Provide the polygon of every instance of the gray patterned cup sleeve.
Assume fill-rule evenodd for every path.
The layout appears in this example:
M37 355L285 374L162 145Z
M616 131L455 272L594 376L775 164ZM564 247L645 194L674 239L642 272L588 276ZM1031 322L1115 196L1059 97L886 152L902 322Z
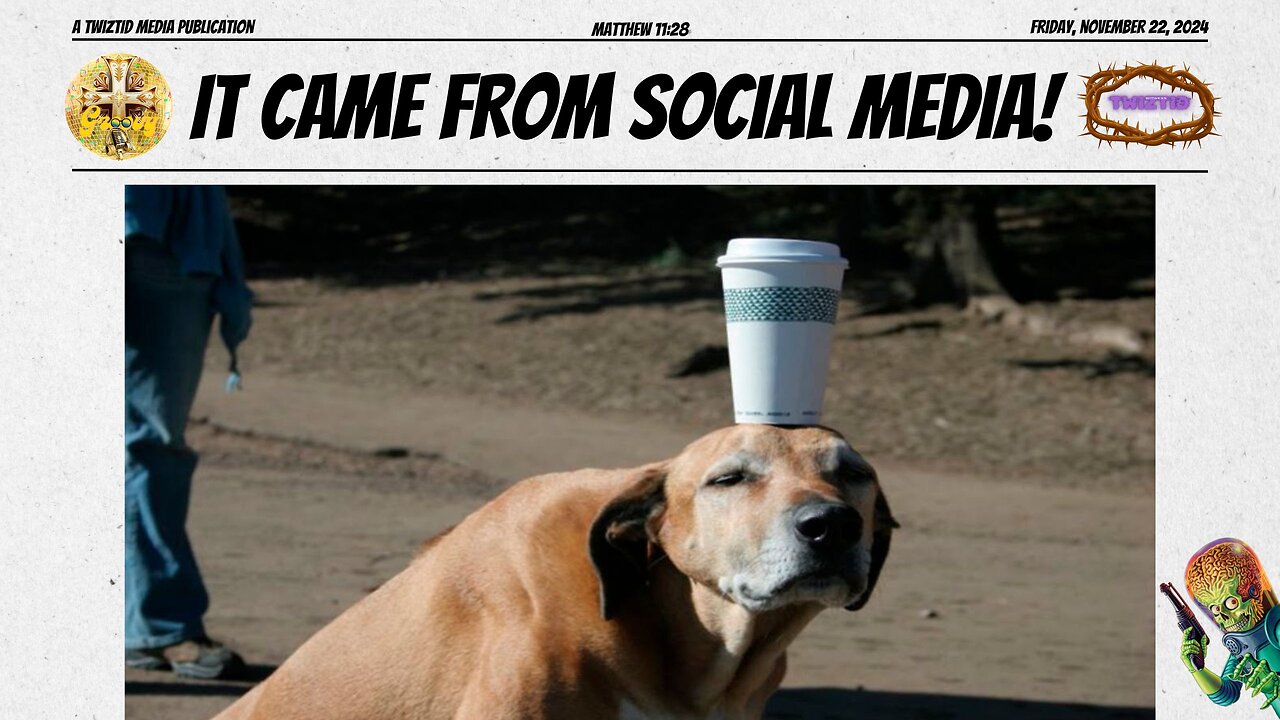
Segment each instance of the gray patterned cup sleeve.
M752 288L725 288L724 293L727 322L819 322L834 324L836 317L840 294L838 290L824 287L756 287Z

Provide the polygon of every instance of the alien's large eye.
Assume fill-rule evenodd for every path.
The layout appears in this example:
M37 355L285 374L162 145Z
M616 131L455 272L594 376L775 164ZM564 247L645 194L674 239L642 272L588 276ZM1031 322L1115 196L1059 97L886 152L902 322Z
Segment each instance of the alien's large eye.
M726 487L736 485L742 482L746 479L745 473L741 471L735 471L720 475L708 481L707 485Z
M1215 604L1215 605L1210 606L1210 610L1212 614L1217 615L1221 614L1221 610L1220 606Z
M117 118L112 118L110 121L110 125L113 127L120 127L121 123L121 121Z
M1223 604L1227 611L1231 611L1235 610L1239 605L1239 599L1233 596L1226 599Z
M126 128L128 128L132 125L130 119L126 118L121 121L122 126Z

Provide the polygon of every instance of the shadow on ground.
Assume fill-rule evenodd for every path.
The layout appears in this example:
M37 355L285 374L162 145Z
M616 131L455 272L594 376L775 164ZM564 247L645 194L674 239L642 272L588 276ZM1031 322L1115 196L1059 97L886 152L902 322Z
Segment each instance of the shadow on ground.
M1155 378L1155 364L1148 359L1112 352L1101 360L1068 358L1044 360L1023 359L1010 361L1011 365L1032 371L1057 369L1080 370L1088 380L1123 373L1132 373Z
M707 309L720 313L723 294L719 272L704 269L695 271L679 270L653 270L638 278L612 277L606 280L568 281L510 290L477 292L474 296L476 301L486 302L515 300L519 303L515 310L497 319L498 324L539 320L550 316L590 314L617 307L656 306L667 307L700 301L713 303ZM846 278L844 296L855 299L859 302L858 316L901 311L907 302L895 288L892 277L884 274L864 273L864 277ZM940 330L943 324L935 319L901 324L867 336L876 337L914 330Z
M853 690L838 688L788 688L776 693L767 706L766 717L772 720L955 720L974 718L989 720L1143 720L1155 717L1153 708L1119 707L961 696ZM131 681L125 683L125 694L239 697L251 689L254 682L184 681ZM274 666L250 666L254 679L261 681L274 670Z
M275 671L278 666L269 664L250 664L245 667L243 675L234 681L210 680L206 681L177 678L169 673L154 673L156 680L139 680L127 679L125 683L125 693L137 695L203 696L216 696L237 697L249 691L254 685L263 681Z
M633 279L614 279L608 282L575 282L502 292L482 292L475 296L477 300L488 301L518 298L523 301L516 310L498 319L499 324L538 320L549 316L596 313L611 307L662 305L667 306L702 300L720 301L722 297L719 276L713 273L674 273L666 277Z
M1044 702L961 696L853 690L838 688L787 688L776 693L767 705L766 717L775 720L955 720L974 718L990 720L1131 720L1154 718L1154 708L1096 706L1083 704Z

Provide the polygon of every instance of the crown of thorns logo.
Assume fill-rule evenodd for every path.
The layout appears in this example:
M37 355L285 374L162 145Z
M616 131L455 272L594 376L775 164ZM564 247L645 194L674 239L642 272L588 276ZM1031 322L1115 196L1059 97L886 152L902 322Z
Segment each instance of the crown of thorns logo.
M1154 63L1116 68L1114 64L1089 76L1081 76L1085 81L1085 92L1079 96L1085 101L1085 135L1093 135L1101 142L1135 143L1150 146L1183 144L1184 148L1208 135L1216 135L1213 118L1221 114L1214 110L1215 97L1209 89L1209 84L1201 81L1189 72L1188 66L1178 71L1172 66L1161 66ZM1103 95L1118 90L1137 77L1151 78L1161 85L1193 93L1199 98L1202 111L1200 115L1187 121L1164 125L1144 131L1138 121L1130 125L1127 119L1119 121L1104 117L1100 107Z

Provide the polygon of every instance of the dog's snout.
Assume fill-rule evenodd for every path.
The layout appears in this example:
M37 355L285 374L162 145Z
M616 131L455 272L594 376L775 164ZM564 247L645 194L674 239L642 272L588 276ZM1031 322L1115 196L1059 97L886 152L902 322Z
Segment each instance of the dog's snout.
M800 539L816 549L829 550L842 550L848 548L861 534L862 519L854 509L846 505L824 503L807 505L798 510L795 517L795 530Z

